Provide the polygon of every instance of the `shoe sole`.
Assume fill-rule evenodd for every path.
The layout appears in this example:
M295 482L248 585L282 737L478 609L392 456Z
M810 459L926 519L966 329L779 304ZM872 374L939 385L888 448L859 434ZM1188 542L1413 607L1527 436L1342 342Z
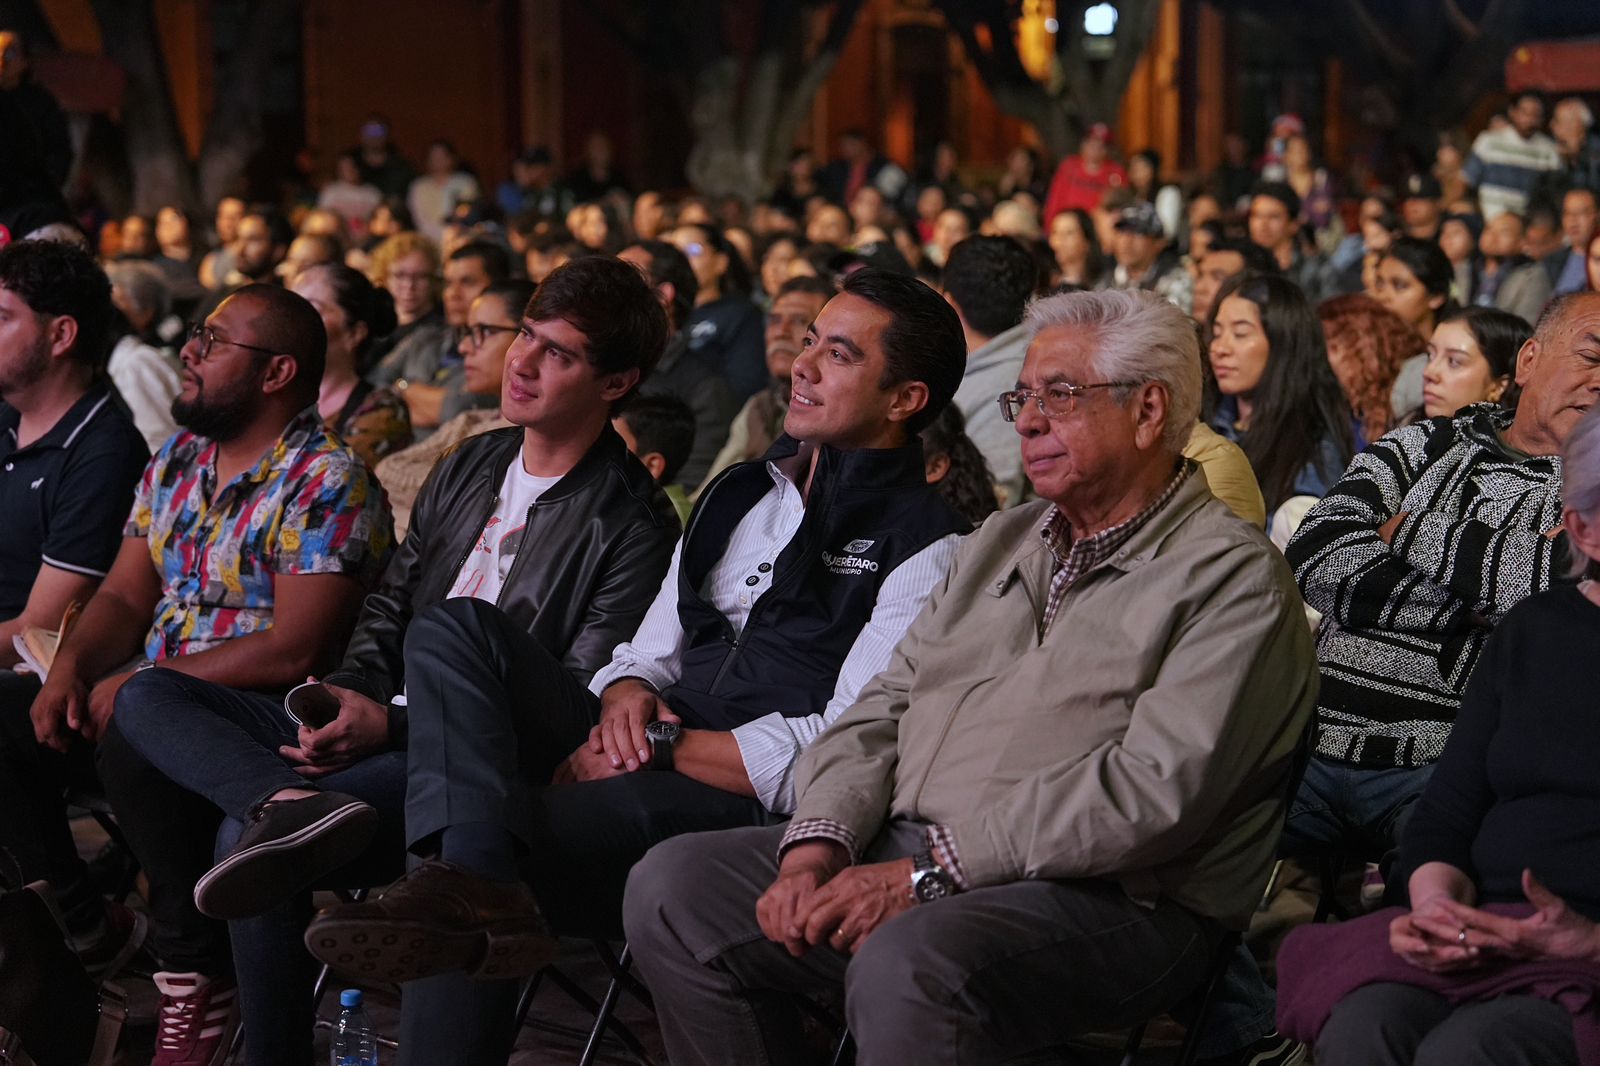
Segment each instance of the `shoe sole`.
M1292 1048L1286 1049L1282 1046L1260 1054L1246 1062L1244 1066L1301 1066L1308 1061L1308 1048L1303 1044L1295 1044Z
M446 931L424 923L386 919L331 916L314 921L304 936L306 947L315 958L349 975L397 983L460 971L475 979L488 980L531 976L551 962L559 944L536 923L463 933Z
M197 881L193 895L196 908L203 914L219 920L245 919L264 913L361 854L377 833L378 811L365 803L355 802L339 808L288 836L254 845L226 857Z

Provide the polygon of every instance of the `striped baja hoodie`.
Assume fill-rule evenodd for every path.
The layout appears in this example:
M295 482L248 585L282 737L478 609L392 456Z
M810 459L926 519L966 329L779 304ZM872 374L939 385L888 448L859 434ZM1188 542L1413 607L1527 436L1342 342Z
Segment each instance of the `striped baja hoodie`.
M1463 689L1492 626L1519 601L1546 588L1565 564L1566 535L1547 536L1561 521L1561 460L1557 457L1526 457L1512 451L1500 438L1513 416L1497 405L1483 404L1390 432L1357 456L1332 490L1309 513L1285 551L1307 604L1323 615L1317 643L1320 672L1316 753L1323 758L1374 769L1424 766L1438 759L1457 713ZM1387 546L1379 537L1378 527L1402 512L1406 515Z

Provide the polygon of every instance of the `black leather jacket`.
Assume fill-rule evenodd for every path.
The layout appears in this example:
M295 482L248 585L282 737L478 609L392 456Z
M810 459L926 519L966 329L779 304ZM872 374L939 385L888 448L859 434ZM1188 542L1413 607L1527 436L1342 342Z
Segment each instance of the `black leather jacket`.
M584 684L610 659L616 645L633 637L667 570L681 527L671 503L609 425L577 465L537 500L530 513L521 547L496 604L553 654ZM383 705L404 688L404 634L413 615L447 596L459 570L495 508L506 471L520 453L523 430L511 427L470 438L443 455L418 494L409 531L378 586L367 598L341 667L325 680L357 690ZM405 708L390 707L391 745L404 747Z

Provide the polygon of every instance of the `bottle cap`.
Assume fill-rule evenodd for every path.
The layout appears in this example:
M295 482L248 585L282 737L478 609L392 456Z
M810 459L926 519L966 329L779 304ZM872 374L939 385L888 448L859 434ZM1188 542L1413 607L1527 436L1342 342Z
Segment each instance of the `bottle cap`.
M363 992L359 989L346 989L341 992L340 997L340 1005L344 1008L356 1008L361 1006L363 1002Z

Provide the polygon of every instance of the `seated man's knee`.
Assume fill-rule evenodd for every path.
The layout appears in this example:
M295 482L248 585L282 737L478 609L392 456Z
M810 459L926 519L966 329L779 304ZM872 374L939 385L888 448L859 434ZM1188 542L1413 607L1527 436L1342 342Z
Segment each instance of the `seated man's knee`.
M404 649L407 656L419 650L438 652L443 647L452 646L483 632L501 612L494 605L474 597L452 597L440 601L419 612L408 625L404 637Z
M633 867L628 876L623 907L624 927L631 941L648 936L661 928L664 919L677 903L694 897L697 887L703 884L703 866L698 857L694 835L672 837L655 845Z
M871 1027L916 1025L916 1007L942 1011L951 1010L951 991L942 977L948 972L938 946L914 910L889 921L870 934L849 963L845 976L846 1013L853 1031L860 1033Z
M186 697L187 676L171 670L147 669L136 672L125 681L118 691L113 706L113 724L121 730L125 740L130 741L137 747L145 743L157 742L151 731L161 729L167 717L160 712L163 705Z

